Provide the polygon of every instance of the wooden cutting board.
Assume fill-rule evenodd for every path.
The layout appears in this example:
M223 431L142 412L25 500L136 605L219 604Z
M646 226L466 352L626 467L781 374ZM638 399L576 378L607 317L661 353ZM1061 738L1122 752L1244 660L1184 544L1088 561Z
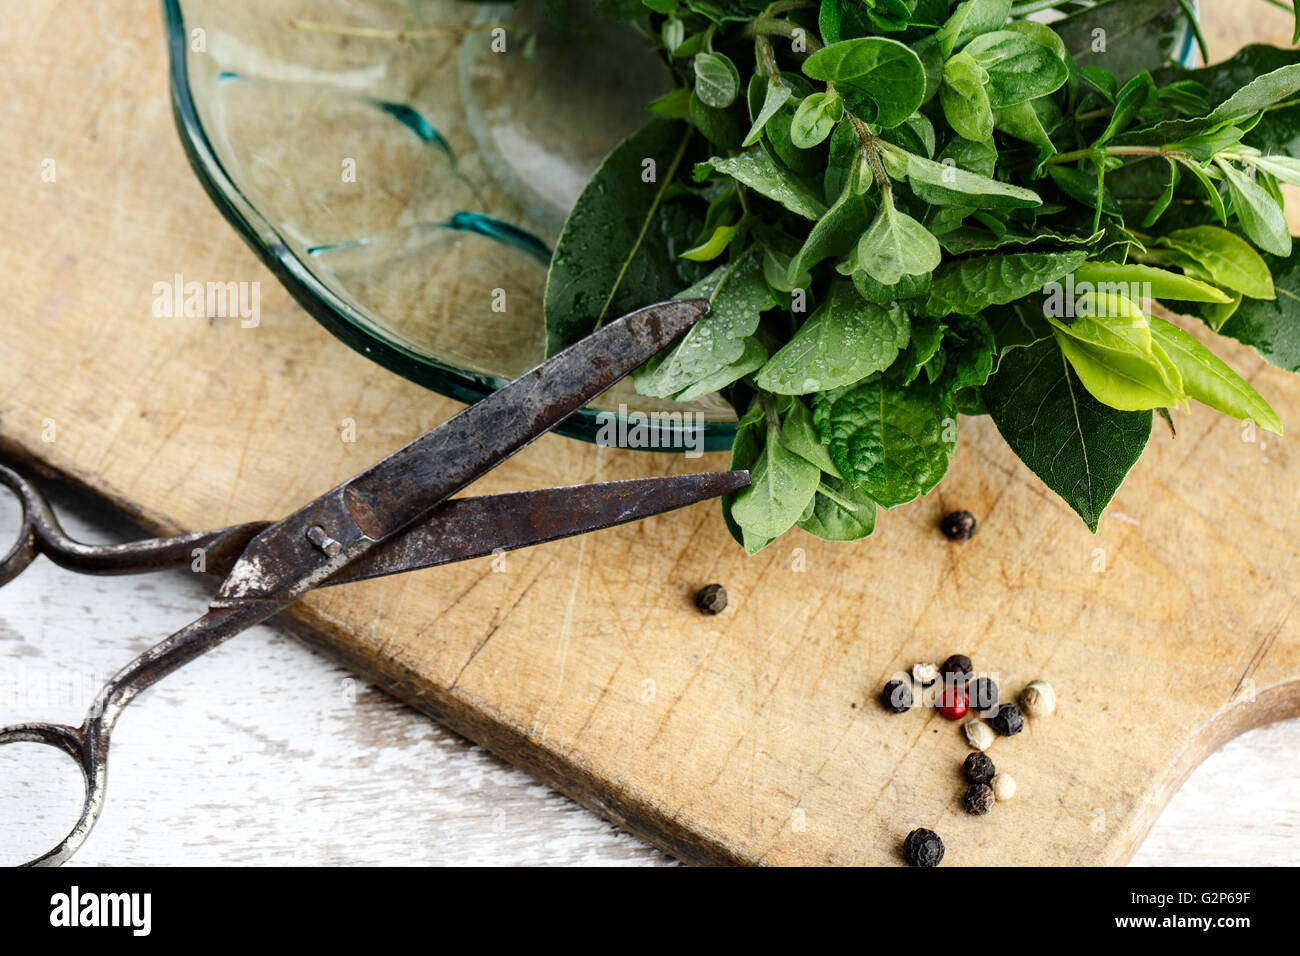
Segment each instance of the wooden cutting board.
M920 824L944 835L950 864L1083 864L1124 862L1190 769L1224 740L1249 727L1300 712L1300 467L1291 445L1200 408L1180 417L1177 439L1161 426L1095 537L1009 453L988 420L965 422L950 476L931 497L883 515L872 540L832 546L795 531L752 559L733 545L713 504L529 551L312 594L286 622L313 644L404 699L677 856L695 862L895 864L902 836ZM0 274L0 451L89 487L158 533L280 516L452 414L459 406L388 374L336 342L292 303L217 213L188 168L170 118L159 17L123 0L73 8L40 1L8 25L0 42L6 93L0 124L7 183L0 207L6 268ZM885 715L874 697L889 674L955 652L967 653L1011 695L1037 676L1057 686L1060 710L990 752L1021 784L1016 800L979 819L961 813L959 765L967 750L958 727L932 712ZM611 450L549 436L483 480L479 492L725 467L722 455L698 460ZM152 316L153 285L175 275L262 283L261 324ZM1292 429L1300 429L1300 383L1240 347L1223 346ZM967 544L951 545L935 529L940 515L959 506L980 516L981 532ZM714 581L726 584L733 604L721 617L703 617L691 604L695 588ZM1254 38L1287 42L1287 19L1257 4ZM346 419L355 422L356 441L342 441Z

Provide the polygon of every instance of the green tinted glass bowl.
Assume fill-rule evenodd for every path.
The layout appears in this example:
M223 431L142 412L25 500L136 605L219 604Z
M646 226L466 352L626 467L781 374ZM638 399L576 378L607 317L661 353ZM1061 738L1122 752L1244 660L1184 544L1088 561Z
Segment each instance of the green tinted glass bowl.
M606 152L645 121L645 104L670 87L670 77L631 28L581 16L562 32L540 15L541 3L491 4L451 0L285 0L270 7L258 0L164 0L175 117L190 163L219 209L303 308L342 341L395 373L459 401L474 402L534 365L545 355L541 303L549 256L570 207ZM734 411L716 395L686 406L639 396L626 379L557 429L574 437L595 440L601 411L699 412L708 450L729 448L735 429ZM1170 23L1169 52L1189 63L1192 37L1183 24Z
M445 0L386 0L264 3L253 0L164 0L176 121L190 162L218 208L303 308L343 342L394 372L459 401L474 402L544 358L541 303L550 251L577 195L609 148L644 123L646 103L670 88L670 78L639 35L626 26L587 19L561 33L537 13L541 4L516 6ZM699 412L706 450L729 448L735 426L734 411L717 395L686 405L639 396L627 378L557 430L594 441L601 411Z

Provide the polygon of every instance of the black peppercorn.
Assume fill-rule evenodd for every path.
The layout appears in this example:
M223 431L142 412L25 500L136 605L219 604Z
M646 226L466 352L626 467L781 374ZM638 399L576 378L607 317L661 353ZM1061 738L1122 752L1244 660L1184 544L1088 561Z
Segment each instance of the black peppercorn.
M997 706L999 699L999 690L996 683L988 678L979 678L970 685L969 692L970 708L979 711L987 711Z
M904 843L904 854L909 865L916 867L937 867L943 858L945 851L944 843L934 831L922 827L910 832Z
M997 773L993 762L985 753L977 751L969 754L963 764L963 773L968 781L975 784L988 784Z
M995 802L995 796L991 787L984 783L975 783L968 788L963 797L963 806L966 812L975 815L983 815L988 813L992 808Z
M968 684L973 674L973 665L971 659L965 655L959 654L954 654L947 659L942 666L941 670L946 683L963 687Z
M1024 726L1024 719L1020 708L1014 704L1006 704L998 708L988 721L997 734L1005 736L1010 736L1020 733Z
M902 713L907 711L911 708L913 701L911 690L904 681L894 680L887 683L882 690L880 696L881 705L887 710L894 713Z
M943 518L940 526L943 533L948 539L955 541L964 541L972 537L977 528L977 522L975 518L970 512L962 510L951 512Z
M720 584L710 584L698 591L695 597L695 602L700 611L706 614L713 615L719 614L727 607L728 599L726 589Z

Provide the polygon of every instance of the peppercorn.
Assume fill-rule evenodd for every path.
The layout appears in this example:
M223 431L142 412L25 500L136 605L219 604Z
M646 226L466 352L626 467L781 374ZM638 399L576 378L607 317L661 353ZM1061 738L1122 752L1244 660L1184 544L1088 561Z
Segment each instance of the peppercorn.
M978 718L974 718L966 723L963 728L969 744L978 751L985 751L994 742L995 734L986 722Z
M940 701L939 708L941 714L951 720L959 720L967 714L969 707L968 697L964 689L951 686L946 686L943 691Z
M959 654L953 654L945 661L941 669L942 674L947 682L958 684L963 687L967 685L973 675L973 665L971 659L965 655Z
M714 615L720 614L727 607L728 597L725 587L715 583L706 586L698 591L695 597L695 602L699 610L705 614Z
M894 713L903 713L911 708L913 701L911 690L902 680L892 680L885 685L880 694L880 702L885 709Z
M1024 726L1024 719L1019 707L1013 703L1000 706L995 713L990 717L989 722L995 732L1003 736L1010 736L1020 733Z
M913 680L918 686L927 687L933 685L938 678L939 672L938 665L932 662L922 662L914 665L912 669L912 674Z
M944 843L934 831L922 827L910 832L904 843L904 854L909 865L916 867L937 867L943 858L945 851Z
M1056 693L1050 684L1042 680L1034 680L1029 683L1020 694L1019 701L1020 707L1025 715L1031 718L1036 718L1049 715L1054 712L1056 705Z
M987 783L976 783L969 786L963 797L963 808L972 815L983 815L988 813L992 808L995 801L994 791Z
M977 529L977 521L969 511L959 510L950 513L943 518L940 525L943 534L949 539L955 541L965 541L972 537Z
M1003 801L1011 799L1015 794L1017 788L1016 781L1008 773L997 773L989 783L997 801Z
M961 771L971 783L988 783L998 771L993 765L993 760L987 753L980 753L978 750L966 756L966 762L961 765Z
M988 678L979 678L970 685L969 691L971 706L978 711L987 711L997 706L999 699L999 690L996 683Z

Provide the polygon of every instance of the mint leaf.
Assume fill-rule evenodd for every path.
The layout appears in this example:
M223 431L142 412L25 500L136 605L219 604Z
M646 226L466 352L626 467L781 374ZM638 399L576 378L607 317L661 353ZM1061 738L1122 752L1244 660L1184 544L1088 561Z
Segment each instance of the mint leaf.
M1300 373L1300 250L1285 258L1268 256L1263 260L1272 271L1276 298L1271 300L1245 299L1232 317L1223 324L1220 333L1252 347L1270 363L1292 372Z
M1024 253L993 255L951 260L935 270L929 293L922 314L940 317L953 313L972 315L991 305L1008 303L1042 289L1047 283L1055 281L1079 267L1086 260L1087 252L1081 250L1055 253Z
M678 294L675 298L706 298L710 303L710 312L701 319L675 344L635 371L634 380L639 393L655 397L672 397L741 360L746 350L746 338L753 335L758 326L760 313L774 307L776 303L763 278L760 260L752 251L736 261L719 267L699 282Z
M906 315L897 307L889 309L865 302L848 282L839 279L832 284L828 297L784 347L772 356L757 377L756 384L764 390L778 394L799 395L826 390L853 383L875 372L888 368L908 341L910 326Z
M905 388L879 375L865 381L843 389L821 393L816 397L815 418L820 434L838 471L850 484L886 508L901 505L930 491L944 477L956 440L956 422L950 394L920 380Z
M932 272L940 264L942 253L936 238L919 222L896 208L890 193L885 191L882 203L875 219L868 231L862 236L856 248L856 255L850 267L852 271L862 270L882 284L889 285L899 282L904 276L915 276Z
M827 211L825 204L812 186L794 173L777 166L765 150L758 146L751 146L740 154L727 158L712 158L701 166L727 175L744 185L779 203L788 209L810 220L817 220ZM701 172L697 169L696 178Z
M981 390L984 403L1004 439L1021 461L1078 513L1092 531L1096 531L1102 514L1142 452L1150 436L1152 417L1151 411L1121 412L1100 403L1082 387L1054 341L1048 339L1027 347L1012 350L1003 355L999 369Z
M886 128L896 126L908 118L922 104L926 86L924 69L918 56L903 43L883 37L865 37L833 43L813 53L804 63L804 73L811 78L832 83L850 111L860 118Z

